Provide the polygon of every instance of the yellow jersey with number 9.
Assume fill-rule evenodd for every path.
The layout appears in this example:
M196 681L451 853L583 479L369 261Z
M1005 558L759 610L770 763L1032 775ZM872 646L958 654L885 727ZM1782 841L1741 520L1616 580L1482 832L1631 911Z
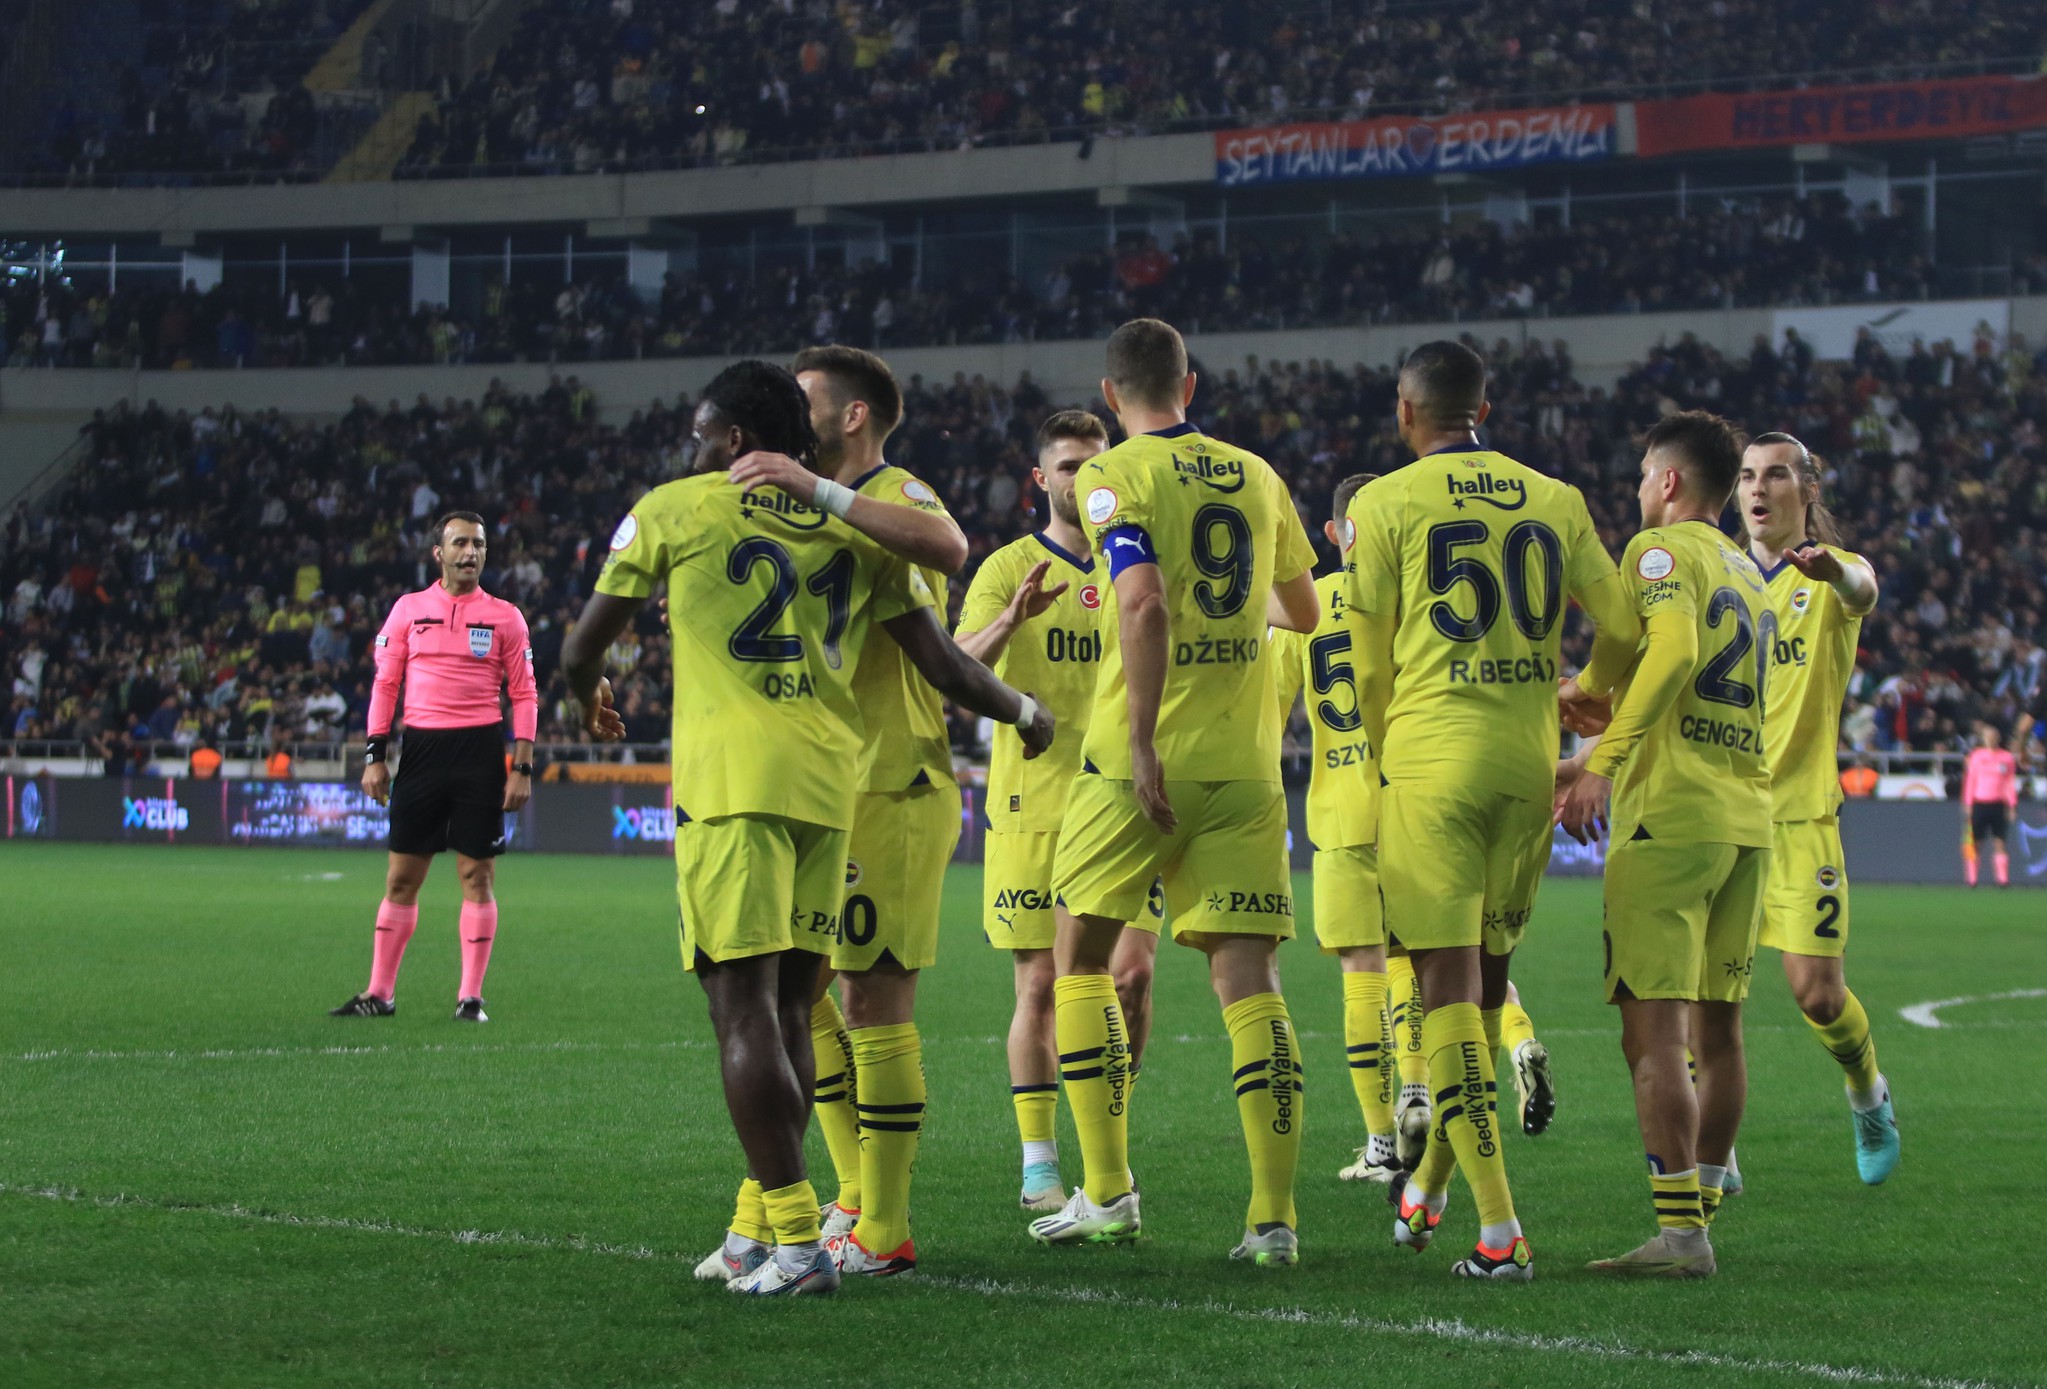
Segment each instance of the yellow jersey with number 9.
M1756 846L1772 844L1771 791L1764 741L1767 665L1757 637L1767 635L1765 582L1746 551L1709 522L1687 521L1638 533L1625 553L1620 570L1644 622L1672 612L1697 623L1698 655L1672 706L1647 729L1614 779L1612 817L1613 843L1623 843L1641 829L1654 839ZM1616 708L1626 691L1615 690Z
M672 756L676 809L698 820L740 814L772 815L833 828L850 828L865 720L854 690L855 671L874 648L900 649L873 625L935 602L920 572L851 528L775 489L741 490L720 471L672 481L646 494L619 524L595 591L638 600L666 591L674 661Z
M1165 679L1154 744L1168 780L1278 782L1280 731L1266 647L1268 597L1274 585L1308 572L1315 556L1288 489L1263 459L1181 425L1127 439L1082 466L1075 489L1095 552L1106 559L1112 581L1104 586L1103 661L1083 757L1105 778L1131 778L1127 694L1113 584L1114 575L1133 560L1158 564L1170 621Z
M1778 821L1810 820L1833 814L1843 800L1837 753L1842 705L1854 668L1861 618L1848 612L1832 584L1809 579L1793 565L1781 563L1766 573L1767 605L1758 639L1768 638L1770 659L1767 687L1766 756L1772 779L1773 818ZM1859 556L1834 546L1832 551L1844 565L1861 562Z
M1490 791L1530 800L1549 800L1560 743L1556 690L1564 602L1614 573L1579 490L1493 451L1451 449L1431 453L1365 486L1351 499L1346 522L1346 599L1359 612L1396 616L1395 674L1381 759L1388 783Z
M1356 655L1343 592L1344 576L1338 572L1315 581L1322 606L1320 623L1311 635L1276 629L1270 634L1278 708L1282 726L1295 698L1305 691L1313 758L1306 804L1307 835L1316 850L1373 845L1377 842L1380 774L1359 713Z
M883 638L867 647L854 677L854 690L866 720L867 736L861 755L859 788L865 791L903 791L923 782L954 781L950 741L941 698L892 639ZM874 500L942 515L949 514L933 489L903 469L885 463L856 480L852 490ZM946 577L934 569L918 569L931 591L942 619L946 604Z
M1039 616L1028 618L1014 631L993 669L1012 688L1031 693L1056 716L1059 730L1052 747L1035 759L1025 760L1021 739L998 735L990 755L985 809L992 829L999 831L1058 831L1074 774L1078 772L1102 654L1101 622L1107 578L1092 556L1071 555L1040 532L1023 537L988 555L970 583L957 629L962 632L981 631L997 619L1035 564L1050 561L1044 588L1067 587Z

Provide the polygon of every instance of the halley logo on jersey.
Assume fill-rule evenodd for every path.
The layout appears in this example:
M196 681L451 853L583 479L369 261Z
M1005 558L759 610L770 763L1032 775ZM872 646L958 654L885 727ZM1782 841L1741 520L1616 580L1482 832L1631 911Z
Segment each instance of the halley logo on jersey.
M480 658L488 657L492 649L493 633L491 627L472 625L468 628L468 647L473 657Z
M190 820L189 811L173 798L123 798L123 828L153 831L175 831L188 829Z
M645 841L673 841L675 829L675 813L671 808L657 806L639 807L621 807L613 806L612 838Z
M1474 479L1464 479L1445 475L1449 495L1456 499L1453 503L1454 509L1464 510L1467 502L1480 502L1504 511L1519 511L1526 503L1526 486L1520 479L1497 477L1489 472Z
M741 518L752 519L756 512L763 512L797 530L815 530L821 528L827 520L825 513L803 503L776 488L747 489L739 499Z
M1082 585L1078 595L1081 605L1085 608L1091 610L1099 609L1101 605L1101 592L1098 586L1093 584Z
M1237 460L1215 458L1202 455L1184 459L1175 453L1172 457L1173 466L1183 484L1191 480L1202 482L1223 493L1233 493L1241 489L1245 481L1242 463Z

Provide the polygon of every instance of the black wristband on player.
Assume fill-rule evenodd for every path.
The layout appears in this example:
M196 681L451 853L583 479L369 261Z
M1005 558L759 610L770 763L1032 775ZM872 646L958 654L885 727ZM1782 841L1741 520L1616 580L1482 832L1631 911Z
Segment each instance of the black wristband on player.
M365 758L365 765L372 765L386 762L388 754L388 736L372 736L367 739Z

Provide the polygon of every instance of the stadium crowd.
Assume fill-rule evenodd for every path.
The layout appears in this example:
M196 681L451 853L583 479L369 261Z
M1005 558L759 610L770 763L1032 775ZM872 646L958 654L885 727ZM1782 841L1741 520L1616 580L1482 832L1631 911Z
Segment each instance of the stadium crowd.
M1299 237L1183 235L1168 248L1147 237L1072 257L1035 282L976 265L917 284L889 266L807 269L794 265L670 275L658 296L644 299L618 275L565 284L492 281L473 316L438 305L406 309L404 290L304 275L279 288L236 279L207 292L127 285L115 292L27 281L0 296L0 332L10 366L227 367L587 360L750 353L785 354L810 341L838 341L885 350L889 347L1096 337L1133 315L1158 315L1196 332L1222 324L1249 329L1922 298L1936 287L1918 224L1909 217L1827 195L1581 218L1569 226L1483 222L1454 230L1406 227L1360 239L1346 233L1312 246ZM2019 267L2024 288L2047 288L2047 259Z
M975 3L682 0L540 0L473 78L444 79L436 109L421 119L400 176L578 172L779 157L817 157L1252 125L1287 119L1469 109L1771 82L1893 79L2040 52L2047 23L2025 0L1983 0L1953 14L1928 5L1784 6L1764 0L1717 0L1709 5L1562 0L1537 9L1484 0L1451 13L1382 3L1327 15L1208 4L1177 12L1168 27L1133 2L1091 7L1050 0ZM289 120L250 119L276 93L288 93L361 7L357 0L270 0L258 5L179 0L145 7L148 39L140 62L123 73L113 109L73 111L38 164L47 174L140 176L257 171L306 173L307 145Z
M362 729L371 679L369 643L394 598L431 580L426 546L434 517L457 507L482 511L493 535L485 588L521 604L532 627L543 696L542 739L564 739L557 662L564 630L590 589L613 525L642 491L688 468L690 401L653 404L617 426L601 422L591 388L572 375L527 398L494 386L477 402L356 403L337 423L208 409L195 416L117 406L88 425L89 457L49 506L7 518L0 557L0 670L11 685L2 740L79 740L117 762L155 742L185 747L341 738ZM1828 459L1835 513L1882 578L1883 604L1866 622L1843 740L1865 751L1958 750L1977 717L2014 729L2047 717L2047 358L2018 339L1918 348L1898 359L1867 339L1851 363L1820 362L1795 335L1728 359L1688 337L1631 370L1612 392L1579 384L1563 344L1494 345L1489 445L1584 487L1604 540L1616 554L1636 527L1634 436L1673 408L1710 407L1759 428L1791 428ZM1312 523L1342 475L1400 466L1391 368L1252 361L1206 364L1195 417L1210 432L1271 458ZM906 381L907 415L889 454L940 490L970 538L972 564L1035 522L1029 441L1054 400L1027 376L1008 386L970 379ZM651 608L614 658L621 707L634 742L665 739L668 638Z

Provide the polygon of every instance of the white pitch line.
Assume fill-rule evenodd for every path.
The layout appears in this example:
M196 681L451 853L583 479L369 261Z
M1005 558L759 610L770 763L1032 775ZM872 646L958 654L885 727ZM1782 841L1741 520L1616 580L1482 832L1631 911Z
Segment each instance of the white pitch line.
M1937 1015L1940 1010L1978 1003L2022 999L2047 998L2047 989L2034 988L2008 991L1981 995L1961 996L1910 1005L1899 1010L1905 1020L1921 1027L1932 1029L1943 1029L1953 1025L1941 1021Z
M1993 1381L1900 1373L1858 1366L1733 1356L1710 1351L1668 1351L1587 1337L1552 1335L1473 1326L1459 1318L1424 1317L1405 1321L1292 1307L1243 1307L1224 1301L1137 1297L1100 1289L1047 1286L1025 1282L918 1274L916 1284L972 1294L1100 1306L1145 1313L1183 1313L1255 1323L1308 1326L1411 1338L1431 1338L1486 1347L1658 1364L1801 1376L1842 1384L1921 1389L2002 1389ZM129 1194L94 1196L74 1188L0 1183L0 1194L118 1209L124 1208L197 1215L292 1228L392 1235L464 1245L580 1253L642 1261L689 1264L693 1257L669 1251L569 1237L534 1236L513 1231L445 1230L344 1217L310 1216L254 1209L240 1205L168 1202Z

